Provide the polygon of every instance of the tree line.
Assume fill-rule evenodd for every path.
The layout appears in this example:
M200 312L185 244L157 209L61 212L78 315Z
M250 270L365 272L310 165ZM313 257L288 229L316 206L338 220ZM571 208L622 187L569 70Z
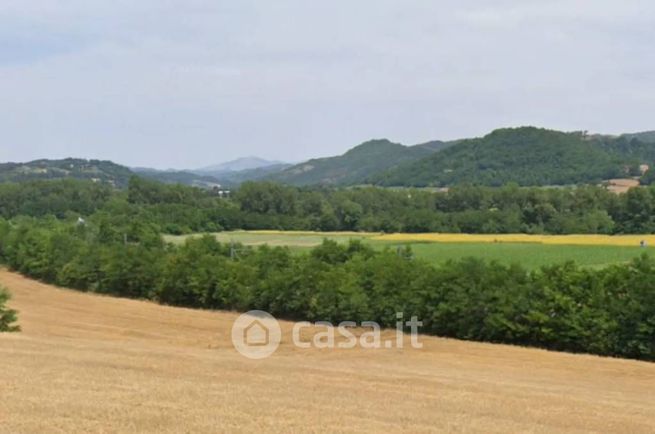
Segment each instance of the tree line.
M435 192L422 189L387 189L368 187L344 189L292 187L270 182L246 182L227 199L209 191L178 185L169 185L134 177L126 190L117 190L103 184L72 180L31 182L20 184L0 184L0 216L7 219L22 215L37 217L52 216L61 219L98 214L149 222L157 226L157 231L172 234L243 229L315 230L320 231L495 233L566 234L622 234L655 232L655 186L633 189L619 196L597 186L583 186L572 188L522 188L514 184L497 188L465 185L453 188L446 192Z
M162 240L156 223L112 216L101 212L92 216L83 223L72 220L24 217L0 221L0 261L23 274L48 282L84 291L157 301L166 304L199 308L237 310L261 309L281 318L296 320L355 321L378 321L382 326L395 327L396 312L404 312L407 317L415 315L425 323L421 332L461 339L532 346L550 349L655 361L655 261L645 256L627 264L611 266L600 270L581 268L571 263L550 266L529 272L519 265L506 266L470 258L434 266L413 257L411 249L376 251L361 242L342 244L327 240L307 253L292 253L288 248L263 246L258 248L221 244L212 236L191 237L182 245L167 244Z

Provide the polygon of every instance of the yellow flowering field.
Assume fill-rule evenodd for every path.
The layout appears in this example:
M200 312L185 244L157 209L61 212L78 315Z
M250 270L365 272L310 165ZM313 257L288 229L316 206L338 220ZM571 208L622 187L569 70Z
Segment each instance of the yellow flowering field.
M225 241L229 238L248 244L259 244L264 243L289 245L300 244L319 244L323 238L346 240L351 238L360 239L368 239L372 241L401 242L470 243L527 243L551 245L628 246L633 247L640 246L641 241L645 241L649 247L655 247L655 234L621 235L601 235L585 234L563 235L498 234L412 233L400 233L386 234L371 232L356 232L352 231L332 232L306 231L256 230L250 231L238 231L218 233L219 241ZM172 239L183 239L187 236L176 237L168 236Z
M619 246L639 246L642 240L650 246L655 246L655 235L540 235L518 234L462 234L440 233L421 233L417 234L398 233L378 235L371 239L382 241L415 242L469 243L530 243L556 245L596 245Z

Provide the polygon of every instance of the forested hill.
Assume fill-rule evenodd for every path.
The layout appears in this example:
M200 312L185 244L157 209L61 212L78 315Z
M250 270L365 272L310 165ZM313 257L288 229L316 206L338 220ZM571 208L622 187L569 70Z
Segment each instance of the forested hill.
M18 182L45 179L61 179L65 178L93 180L97 182L107 183L119 187L126 187L133 173L129 168L114 163L110 161L92 160L68 158L59 160L37 160L25 163L0 163L0 182Z
M368 177L371 183L389 186L449 186L465 183L498 186L511 182L526 186L564 185L582 183L594 183L607 179L639 175L639 163L652 164L655 159L655 143L647 143L639 138L649 136L589 136L581 132L568 133L531 127L498 129L481 138L463 140L452 146L417 161L411 162Z
M163 170L159 170L147 168L133 168L133 170L138 176L169 184L181 184L203 188L221 187L222 181L212 176L199 174L187 171Z
M0 163L0 182L67 178L92 180L123 188L134 174L166 183L177 183L207 188L219 186L230 188L248 180L268 180L296 186L318 185L343 186L370 184L385 186L426 186L449 187L461 184L500 186L511 182L524 186L595 184L608 179L641 176L640 165L655 166L655 131L617 136L589 135L583 132L563 132L532 127L498 129L483 137L446 142L434 141L409 147L384 139L372 140L361 144L338 156L315 159L289 167L285 164L281 164L225 173L221 176L189 171L143 169L133 169L108 161L76 159L50 160L38 160L26 163ZM649 185L655 177L655 173L652 169L642 182Z
M90 180L95 182L109 185L119 188L124 188L128 185L130 178L136 174L141 177L152 179L161 182L171 184L181 184L205 188L223 185L223 181L211 176L184 171L169 170L165 171L146 168L135 168L131 169L125 166L108 161L79 159L75 157L57 160L42 159L23 163L0 163L0 182L20 182L42 180L65 179Z
M648 143L655 143L655 131L645 131L645 132L626 134L625 134L621 136L630 140L634 138L638 139L640 141Z
M414 161L427 156L447 146L447 143L436 141L409 147L384 139L379 140L372 140L361 144L339 156L311 160L291 167L271 176L271 180L277 181L293 185L309 185L316 184L339 185L347 185L360 184L372 175L391 168L403 163Z

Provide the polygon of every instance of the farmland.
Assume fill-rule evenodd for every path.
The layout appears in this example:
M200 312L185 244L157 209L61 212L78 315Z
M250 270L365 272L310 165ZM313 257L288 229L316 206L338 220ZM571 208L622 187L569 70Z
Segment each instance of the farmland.
M233 231L214 234L219 241L225 243L241 243L245 245L255 246L267 244L271 246L287 246L297 252L302 252L320 244L326 238L341 242L346 242L351 239L360 240L378 249L403 247L409 245L417 258L436 264L467 257L477 257L506 264L519 263L531 269L546 265L570 261L574 261L581 265L592 267L597 267L626 262L645 253L655 252L651 247L645 248L640 247L640 240L646 240L648 246L655 246L655 236L649 235L612 236L592 235L542 236L521 234L499 235L438 234L390 234L347 232L332 233L280 231ZM166 236L166 240L180 244L187 236Z
M21 334L0 335L1 389L0 432L174 432L212 432L435 432L650 432L655 423L655 364L421 336L424 349L365 350L359 349L326 351L294 348L286 338L274 356L261 361L246 360L233 349L229 337L235 313L184 309L76 292L39 283L10 272L0 271L0 280L14 295L11 306L20 311ZM283 335L287 337L293 323L282 322Z

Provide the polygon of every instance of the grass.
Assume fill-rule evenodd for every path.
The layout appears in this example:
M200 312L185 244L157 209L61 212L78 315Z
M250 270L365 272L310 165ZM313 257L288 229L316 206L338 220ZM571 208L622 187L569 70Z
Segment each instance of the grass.
M549 245L518 243L495 244L475 243L411 243L411 247L417 257L436 263L444 262L449 259L455 259L467 257L478 257L507 264L518 263L529 269L534 269L546 265L572 261L584 266L595 267L601 267L613 264L627 262L647 251L650 252L654 250L637 247L605 246Z
M599 267L626 262L646 252L654 252L655 249L638 247L642 239L648 240L648 246L655 246L655 236L632 236L612 237L597 235L539 236L519 234L513 235L424 234L388 234L344 232L333 233L268 231L234 231L214 234L220 242L237 242L253 246L266 244L274 246L287 246L296 252L304 252L321 243L325 237L340 242L346 242L350 239L359 239L378 249L390 248L395 249L399 246L410 245L416 257L435 264L466 257L477 257L506 264L519 263L527 268L532 269L545 265L564 262L572 260L583 266ZM168 236L168 241L181 243L187 236L177 237Z
M412 433L453 432L503 433L512 432L651 432L655 422L655 364L422 336L423 349L348 349L326 350L294 348L290 338L293 323L282 322L282 345L272 357L257 362L242 357L231 347L230 332L236 313L200 311L158 305L148 302L114 298L56 288L0 269L0 280L14 295L11 306L19 311L23 333L0 335L0 432L150 432L154 433L203 432L347 432L351 433L404 432ZM393 331L387 331L382 339L393 338Z
M339 242L346 242L351 239L361 239L359 240L371 239L375 234L348 232L325 233L305 232L279 232L257 231L235 231L233 232L224 232L215 234L218 241L226 243L233 241L249 245L262 245L300 247L310 248L321 244L324 238L329 238ZM180 240L185 238L176 238Z

